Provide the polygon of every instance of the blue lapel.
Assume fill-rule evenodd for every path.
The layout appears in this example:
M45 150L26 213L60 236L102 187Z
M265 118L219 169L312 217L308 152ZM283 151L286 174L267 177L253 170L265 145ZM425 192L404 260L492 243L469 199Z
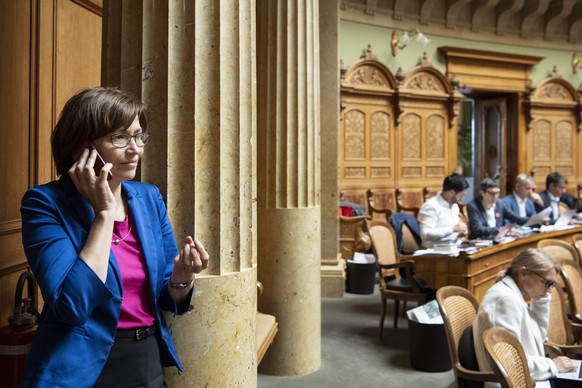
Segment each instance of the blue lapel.
M516 214L520 215L519 214L519 206L515 197L513 194L513 193L508 195L506 203L509 209ZM527 207L527 201L526 203L526 209Z

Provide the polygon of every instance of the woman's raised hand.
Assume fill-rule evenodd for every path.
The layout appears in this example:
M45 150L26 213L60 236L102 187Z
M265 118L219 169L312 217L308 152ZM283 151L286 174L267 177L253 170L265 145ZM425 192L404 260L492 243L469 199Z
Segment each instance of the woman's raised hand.
M85 149L78 161L74 163L68 172L69 176L75 185L77 189L89 202L93 208L95 213L103 211L114 211L116 207L116 200L107 181L107 176L112 167L112 163L105 163L99 176L95 175L94 167L97 156L97 150L90 151Z
M209 256L202 243L198 240L194 240L191 236L187 236L184 244L180 251L180 255L175 258L174 269L171 278L171 283L188 283L192 278L193 274L200 272L208 267L209 260Z

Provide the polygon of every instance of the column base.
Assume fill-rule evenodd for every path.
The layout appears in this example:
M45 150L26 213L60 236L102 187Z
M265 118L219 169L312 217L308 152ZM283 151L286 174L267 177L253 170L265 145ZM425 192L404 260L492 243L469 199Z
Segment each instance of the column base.
M341 259L336 262L336 265L326 264L321 265L321 296L324 297L343 298L344 296L346 275L345 268L345 260Z

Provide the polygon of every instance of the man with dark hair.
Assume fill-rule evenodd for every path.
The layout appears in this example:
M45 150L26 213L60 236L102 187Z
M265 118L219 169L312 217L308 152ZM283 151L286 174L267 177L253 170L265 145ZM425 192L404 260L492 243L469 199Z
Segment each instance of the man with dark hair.
M420 226L422 245L427 248L433 247L435 243L444 242L454 242L458 236L467 234L467 225L460 220L459 215L460 210L457 202L461 201L469 187L468 183L462 175L454 173L445 178L443 182L443 189L423 204L419 212Z
M490 178L484 178L480 184L480 196L476 198L467 205L470 228L470 238L473 239L479 238L492 239L499 233L499 229L503 226L506 220L519 225L523 225L528 221L528 217L521 217L513 212L505 205L503 201L498 200L500 193L499 182Z
M544 205L536 204L536 211L539 212L545 208L550 207L552 208L550 223L554 224L559 217L560 213L559 207L559 203L566 192L567 181L566 177L556 172L554 172L547 175L546 180L546 190L539 193ZM570 208L572 206L567 203Z

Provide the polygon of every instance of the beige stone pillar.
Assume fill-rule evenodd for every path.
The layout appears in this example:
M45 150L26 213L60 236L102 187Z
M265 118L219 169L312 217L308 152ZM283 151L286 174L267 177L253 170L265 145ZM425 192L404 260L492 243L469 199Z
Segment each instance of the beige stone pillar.
M166 381L170 387L208 387L255 386L257 377L255 338L256 321L256 207L255 144L256 140L255 35L254 0L226 1L203 0L105 1L108 56L104 54L104 66L113 68L103 73L112 77L104 79L104 84L125 86L122 64L128 64L126 50L134 46L128 42L140 42L141 70L139 86L128 87L150 105L149 128L153 136L144 153L141 180L157 184L167 201L167 206L178 244L188 235L193 235L204 243L211 256L210 267L196 278L192 312L182 317L168 318L179 355L186 372L180 375L174 367L166 369ZM140 36L128 36L122 32L137 23L141 26L131 32Z
M325 155L321 160L321 265L322 297L343 297L345 288L345 260L339 259L338 194L337 172L338 166L338 136L339 114L339 61L338 46L339 24L339 0L327 0L319 2L320 41L327 43L320 47L321 69L325 69L321 74L320 88L321 102L320 120L321 124L321 155Z
M320 305L321 283L320 273L321 253L320 191L319 74L319 16L318 1L304 0L277 1L259 0L257 4L258 26L257 64L258 68L257 176L258 194L258 278L265 286L266 293L259 299L260 310L277 316L280 330L260 366L260 372L277 375L303 375L319 370L321 363L321 312Z

